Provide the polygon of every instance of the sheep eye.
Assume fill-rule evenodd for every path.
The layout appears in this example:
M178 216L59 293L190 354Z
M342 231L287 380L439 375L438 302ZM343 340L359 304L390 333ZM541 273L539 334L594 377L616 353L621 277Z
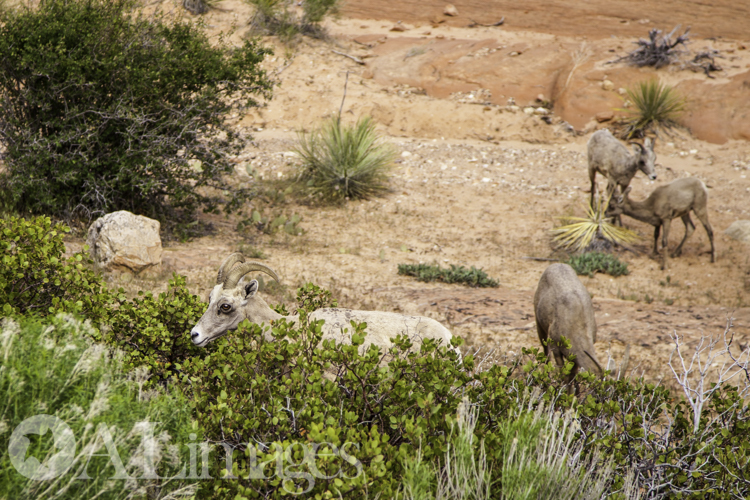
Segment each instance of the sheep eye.
M222 304L219 309L223 312L226 313L230 312L232 308L230 304L228 304L224 303L226 304Z

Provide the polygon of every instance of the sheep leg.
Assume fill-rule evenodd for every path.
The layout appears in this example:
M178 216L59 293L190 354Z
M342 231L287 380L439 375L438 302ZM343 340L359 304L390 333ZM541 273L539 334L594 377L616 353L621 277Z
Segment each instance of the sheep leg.
M671 221L668 217L667 219L662 220L663 229L662 234L662 264L661 269L663 270L667 269L668 247L668 238Z
M593 209L596 187L596 180L595 182L596 174L596 170L592 170L591 167L589 170L589 174L591 183L590 196L590 205Z
M713 233L712 227L708 219L707 210L705 206L701 209L694 209L694 211L699 220L700 220L706 231L710 242L711 248L711 263L715 263L715 251Z
M678 246L670 256L673 258L681 255L683 245L686 241L693 233L695 229L695 226L690 217L689 212L682 217L682 220L685 226L685 234L683 239Z
M606 194L608 202L613 198L617 190L618 185L614 181L609 180L608 182ZM614 221L618 226L622 227L621 215L619 214L614 217L613 223ZM624 193L624 188L620 191Z
M662 225L656 225L654 231L654 238L653 255L658 257L659 253L658 246L658 242L661 226Z

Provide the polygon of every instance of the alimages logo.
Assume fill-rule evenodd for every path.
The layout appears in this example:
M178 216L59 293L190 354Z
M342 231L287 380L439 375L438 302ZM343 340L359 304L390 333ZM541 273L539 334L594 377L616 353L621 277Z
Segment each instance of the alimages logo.
M76 437L70 427L60 418L49 415L36 415L25 420L14 429L9 441L8 450L10 461L18 473L31 480L42 481L54 479L70 472L76 480L92 479L87 470L92 457L107 457L115 472L109 472L108 479L212 479L209 470L210 452L216 447L206 442L195 442L196 434L189 434L192 441L186 445L189 452L189 464L184 464L178 473L170 478L160 477L157 473L158 438L153 437L157 422L138 422L134 428L141 436L141 473L135 477L126 470L107 424L100 423L96 430L96 444L77 449ZM258 444L241 446L246 458L247 470L240 476L233 475L238 471L233 467L232 446L222 442L225 453L225 470L220 473L224 480L246 479L250 480L283 479L288 493L296 494L309 492L314 487L316 479L353 478L359 476L363 470L362 463L352 454L360 450L357 443L346 443L339 447L331 443L296 443L285 448L277 443L269 445ZM53 444L43 462L29 455L32 435L45 436L48 432L52 433ZM333 474L327 469L325 474L317 466L318 458L323 458L330 467L332 457L341 459L341 466ZM290 491L286 486L285 480L293 480L296 485L304 484L302 492L294 486ZM353 474L347 474L341 469L345 464Z

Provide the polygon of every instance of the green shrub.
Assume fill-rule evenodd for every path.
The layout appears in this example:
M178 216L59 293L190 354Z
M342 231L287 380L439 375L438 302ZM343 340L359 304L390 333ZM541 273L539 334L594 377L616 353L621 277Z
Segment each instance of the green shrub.
M101 324L108 316L108 307L114 298L102 283L101 278L83 264L89 260L82 252L67 258L63 256L65 249L62 236L70 230L67 226L58 223L53 225L49 217L42 216L29 220L11 216L0 221L2 259L0 269L0 312L5 316L24 314L46 315L67 312L82 314L96 325Z
M669 85L654 80L641 82L633 89L626 89L628 97L636 109L630 111L631 117L627 120L624 135L628 138L635 136L643 136L646 132L655 130L659 127L669 128L676 125L676 119L685 109L686 100Z
M131 376L124 375L120 354L110 355L102 345L91 343L92 327L66 314L43 319L21 319L18 323L6 318L0 325L2 368L0 372L0 440L0 499L35 498L97 499L163 498L180 490L186 493L195 488L185 479L143 479L148 464L142 443L144 436L143 422L150 422L162 452L154 453L154 470L160 477L177 476L181 464L173 464L166 446L188 444L190 433L199 433L191 425L190 406L180 392L144 391L142 385L148 376L144 369ZM61 419L72 431L76 446L73 465L57 479L33 480L22 476L11 463L8 451L12 432L24 420L39 415L49 415ZM49 467L51 455L63 449L45 430L41 436L28 435L29 447L24 458L33 457ZM137 480L111 479L117 471L110 460L100 426L106 425L126 473ZM185 445L174 449L176 458L185 466L188 462L188 450ZM74 479L85 471L91 479Z
M234 171L226 155L238 152L245 143L224 120L235 107L256 106L254 95L269 96L271 84L258 65L269 51L249 41L239 48L213 43L199 28L187 22L169 23L159 16L142 16L131 10L132 0L46 0L36 8L3 14L0 20L0 132L6 170L0 179L0 187L19 212L86 216L122 209L162 219L189 214L200 206L212 211L223 200L202 188L210 187L229 197L226 209L232 209L249 195L249 191L232 189L222 177Z
M469 270L463 266L450 265L450 269L441 268L439 265L417 264L398 264L398 274L408 276L412 276L423 282L440 281L447 283L460 283L475 287L498 287L499 283L495 280L488 277L486 273L481 269L476 269L473 265Z
M578 275L587 275L592 278L596 272L608 274L615 277L629 274L627 263L622 262L615 256L611 254L599 252L589 252L578 255L571 256L567 263L575 270Z
M342 124L339 118L331 118L320 128L308 134L299 133L296 151L303 161L299 167L299 178L306 183L311 192L321 200L331 202L341 202L348 199L365 199L387 192L388 173L394 158L394 150L387 145L380 143L373 120L368 117L359 120L354 126Z
M112 311L108 326L102 338L109 344L116 346L125 352L123 366L129 370L142 366L148 368L152 375L151 382L164 381L174 374L179 373L181 363L191 357L201 357L208 351L194 345L190 338L190 332L204 312L206 307L199 297L190 293L184 277L174 274L169 283L167 292L154 297L151 293L138 292L140 297L132 300L121 300L118 308Z

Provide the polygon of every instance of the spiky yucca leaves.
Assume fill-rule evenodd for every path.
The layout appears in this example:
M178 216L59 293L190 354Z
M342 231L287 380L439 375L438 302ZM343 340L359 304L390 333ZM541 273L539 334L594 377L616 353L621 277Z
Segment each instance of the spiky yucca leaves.
M300 133L295 151L302 159L299 176L300 180L306 181L309 188L323 201L340 202L346 199L366 199L385 192L387 188L388 173L395 157L395 152L389 145L381 143L375 129L375 124L369 116L359 120L353 125L342 124L339 118L331 118L318 129L308 134Z
M586 207L587 213L585 217L565 216L556 218L564 224L551 230L554 235L553 240L557 247L564 250L581 251L588 247L595 238L603 239L615 244L626 245L637 241L638 235L631 230L612 224L612 218L606 216L607 207L610 199L597 198L594 205Z
M627 139L635 136L642 136L646 131L660 127L669 128L676 125L676 118L685 109L686 99L669 85L654 80L639 82L635 88L626 90L628 97L636 109L628 110L631 116L626 122L625 133Z

